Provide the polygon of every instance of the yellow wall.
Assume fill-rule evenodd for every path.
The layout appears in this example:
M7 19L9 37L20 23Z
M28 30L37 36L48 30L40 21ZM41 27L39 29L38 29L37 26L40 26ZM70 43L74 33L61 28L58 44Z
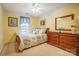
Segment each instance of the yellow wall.
M3 42L3 13L1 3L0 5L0 50L1 50Z
M4 14L4 43L6 43L10 41L11 42L12 41L12 43L15 37L14 34L16 32L20 31L20 16L25 16L28 17L27 15L24 14L19 14L19 13L11 13L11 12L5 12L5 14ZM10 27L8 26L8 17L17 17L18 18L18 26L17 27ZM39 22L39 17L30 17L30 22L32 22L30 23L30 28L35 28L39 26L38 22ZM14 37L14 38L13 37Z
M46 19L46 27L49 27L50 29L50 31L56 31L55 28L55 17L66 16L64 15L74 14L75 16L73 17L75 17L74 21L75 19L77 26L78 31L79 29L79 5L78 5L74 4L76 5L71 5L65 6L54 11L53 11L47 15L42 17ZM62 25L63 25L63 24L62 23Z
M40 18L42 17L30 17L31 21L30 29L31 27L31 29L40 27Z

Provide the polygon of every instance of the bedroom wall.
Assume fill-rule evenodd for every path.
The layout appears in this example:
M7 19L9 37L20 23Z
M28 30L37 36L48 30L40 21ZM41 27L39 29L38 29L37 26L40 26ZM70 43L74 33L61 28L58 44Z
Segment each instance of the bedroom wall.
M50 31L56 31L55 28L55 17L66 16L64 15L74 14L75 16L74 15L75 19L74 19L76 22L77 26L77 30L79 30L79 4L74 4L76 5L68 5L58 9L54 11L53 11L45 16L41 17L46 19L46 27L49 27L50 29ZM67 25L69 25L68 23ZM64 24L63 25L64 27ZM66 30L66 32L67 32L67 31Z
M10 41L14 41L15 37L15 34L13 33L20 31L20 23L19 25L20 21L20 16L26 16L27 18L27 15L26 14L22 14L9 12L5 12L4 17L4 32L5 30L4 35L4 43L6 43ZM9 27L8 24L8 17L17 17L18 19L18 26L16 27ZM39 21L39 17L30 17L30 23L31 21L30 26L30 28L35 28L39 26L38 21Z
M31 27L31 29L40 27L40 18L42 17L30 17L31 21L30 29Z
M0 52L3 44L3 12L1 4L0 5Z

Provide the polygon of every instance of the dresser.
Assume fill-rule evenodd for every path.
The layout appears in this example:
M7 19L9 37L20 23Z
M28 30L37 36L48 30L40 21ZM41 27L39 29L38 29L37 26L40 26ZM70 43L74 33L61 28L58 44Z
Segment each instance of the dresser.
M49 32L47 33L48 39L47 43L55 46L58 47L59 40L59 36L58 33L54 32Z
M47 43L56 47L60 48L64 50L72 53L76 55L79 55L79 34L74 34L66 33L52 32L48 31L50 32L47 32L48 39Z

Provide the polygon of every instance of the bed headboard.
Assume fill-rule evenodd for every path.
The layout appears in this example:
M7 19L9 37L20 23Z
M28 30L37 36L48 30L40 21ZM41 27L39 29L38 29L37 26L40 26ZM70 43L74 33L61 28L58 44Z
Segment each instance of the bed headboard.
M50 29L51 28L47 28L45 33L47 33Z

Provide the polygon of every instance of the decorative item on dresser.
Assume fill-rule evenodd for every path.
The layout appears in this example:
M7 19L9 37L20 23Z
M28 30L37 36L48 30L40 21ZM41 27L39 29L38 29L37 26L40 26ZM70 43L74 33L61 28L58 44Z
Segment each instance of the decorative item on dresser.
M47 32L48 39L47 43L51 45L55 46L64 50L72 53L76 55L79 55L79 34L75 34L67 33L53 32L49 32L51 31Z

